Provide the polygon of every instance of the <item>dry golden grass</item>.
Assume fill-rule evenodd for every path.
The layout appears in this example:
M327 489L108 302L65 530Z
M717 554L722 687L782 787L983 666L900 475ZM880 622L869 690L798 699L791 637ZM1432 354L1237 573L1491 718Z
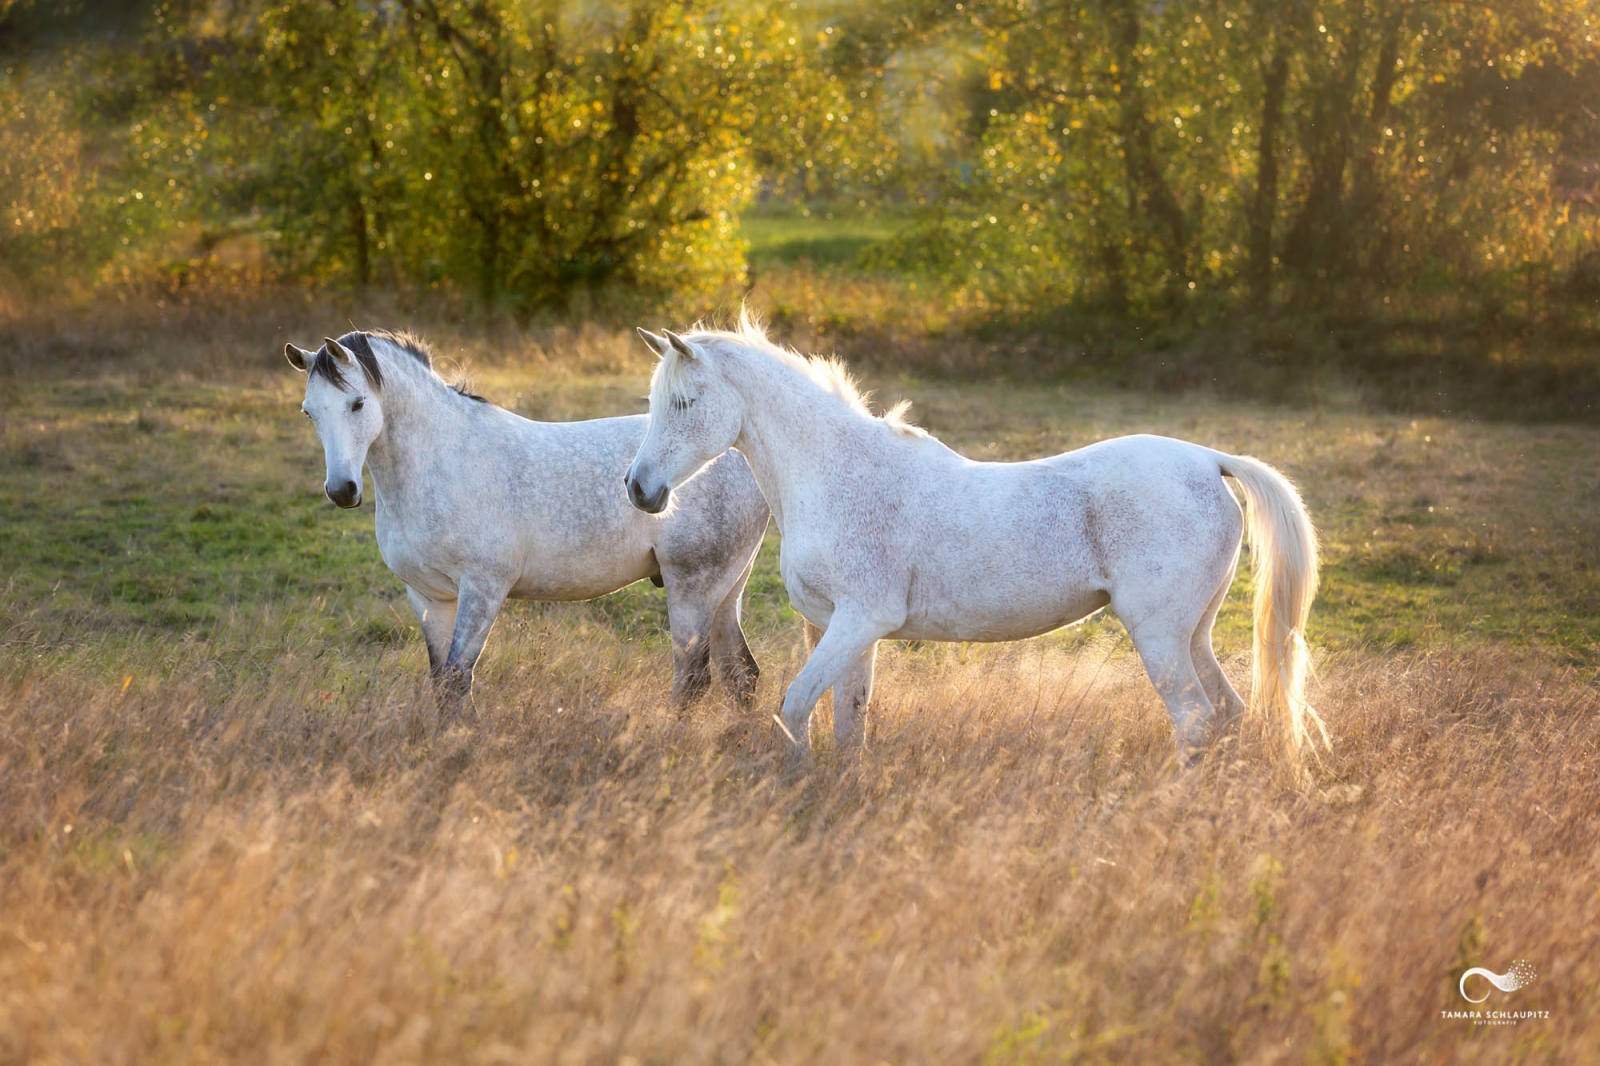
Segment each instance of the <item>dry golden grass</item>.
M1258 760L1223 746L1190 773L1175 768L1169 724L1111 620L1017 646L886 646L869 751L792 774L767 715L801 659L798 623L783 605L770 546L759 564L747 615L765 672L759 713L744 717L712 702L680 721L662 707L669 674L656 591L636 588L598 604L509 610L479 672L478 732L432 736L422 654L395 581L377 561L368 514L337 514L317 499L321 450L296 413L298 380L281 364L281 343L337 332L348 310L308 299L273 305L140 305L0 323L0 821L0 1062L550 1061L1584 1061L1600 1057L1600 687L1596 687L1594 430L1405 418L1346 407L1291 411L1078 387L876 381L884 401L912 396L915 416L968 454L992 459L1044 454L1120 432L1160 430L1272 459L1300 480L1326 538L1326 584L1310 632L1322 655L1315 697L1336 745L1304 790L1274 787ZM442 304L421 318L379 299L353 318L424 329L499 402L546 419L640 409L648 356L626 333L474 323ZM1440 1017L1465 1007L1454 981L1474 964L1502 972L1523 958L1540 973L1534 985L1483 1007L1550 1012L1508 1027ZM1223 651L1246 648L1242 586L1224 614Z
M1286 794L1267 785L1258 765L1217 750L1191 773L1174 768L1168 726L1145 682L1101 646L1071 656L1040 642L963 655L899 649L886 654L876 738L858 762L821 757L809 774L788 773L769 723L712 705L685 722L660 708L666 665L605 641L526 627L507 635L484 681L480 732L429 738L414 651L378 653L369 678L336 695L316 662L287 657L267 680L224 687L198 671L171 683L105 687L57 674L12 673L0 693L0 899L0 1059L7 1061L1046 1061L1055 1059L1313 1061L1585 1060L1600 1043L1596 811L1600 803L1600 703L1595 688L1510 657L1350 658L1326 665L1318 696L1338 743L1311 790ZM1464 1007L1453 982L1471 964L1503 971L1518 957L1532 961L1539 981L1486 1007L1550 1012L1502 1029L1439 1016ZM768 702L799 649L768 646Z

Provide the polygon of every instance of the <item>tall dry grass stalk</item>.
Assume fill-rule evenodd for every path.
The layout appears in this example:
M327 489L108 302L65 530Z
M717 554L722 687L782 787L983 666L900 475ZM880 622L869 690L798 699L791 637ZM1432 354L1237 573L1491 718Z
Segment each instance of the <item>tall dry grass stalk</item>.
M1585 1060L1600 1043L1596 812L1600 794L1600 693L1546 665L1507 657L1349 658L1325 665L1316 697L1336 741L1310 787L1285 792L1223 747L1189 773L1175 768L1169 726L1131 658L1100 648L1070 656L1041 642L959 655L900 649L885 654L871 749L791 775L764 713L743 717L714 704L681 721L661 709L667 665L575 632L531 647L509 638L481 678L479 732L432 737L415 650L375 652L370 675L336 691L318 661L285 657L267 680L211 682L202 667L111 688L66 669L9 668L0 687L0 1061L787 1062L1124 1060L1425 1061ZM1501 971L1525 957L1539 980L1484 1007L1549 1011L1549 1018L1490 1028L1439 1016L1464 1005L1454 982L1472 964ZM767 648L766 707L800 649Z

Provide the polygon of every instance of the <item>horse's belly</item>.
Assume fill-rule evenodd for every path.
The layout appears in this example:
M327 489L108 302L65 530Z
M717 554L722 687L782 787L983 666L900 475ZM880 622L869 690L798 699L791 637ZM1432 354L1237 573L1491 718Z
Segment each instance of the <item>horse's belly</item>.
M509 593L512 598L557 601L582 601L606 595L658 572L647 555L636 559L613 559L602 565L574 570L538 569L525 573Z
M1109 603L1109 597L1102 589L1059 590L1052 594L1041 594L1037 591L1021 592L1012 597L979 604L913 603L905 624L891 636L897 639L997 642L1025 639L1043 634L1084 619Z
M523 599L577 601L603 596L660 571L649 540L641 529L594 528L581 542L532 544L523 552L521 569L509 595Z

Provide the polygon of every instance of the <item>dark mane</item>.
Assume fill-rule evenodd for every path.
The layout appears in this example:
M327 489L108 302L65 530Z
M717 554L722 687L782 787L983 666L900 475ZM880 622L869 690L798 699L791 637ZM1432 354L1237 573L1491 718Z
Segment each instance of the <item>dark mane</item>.
M387 341L410 355L428 369L433 369L433 355L431 347L426 340L407 331L392 331L376 329L351 333L340 339L340 343L348 347L350 338L361 338L363 344L367 343L367 338L376 338Z
M349 333L337 342L353 355L374 389L381 389L383 382L381 369L365 335L360 333ZM310 377L322 377L335 387L342 390L346 389L348 383L341 366L324 344L317 351L309 370Z
M373 337L386 341L412 357L429 371L433 371L433 354L430 346L423 338L406 331L369 330L351 332L337 339L338 343L354 356L375 389L381 389L383 384L382 371L369 341ZM336 387L343 389L347 386L340 364L328 353L325 345L317 353L310 370L312 376L320 375ZM487 403L485 398L469 391L464 381L449 386L460 395L473 401Z

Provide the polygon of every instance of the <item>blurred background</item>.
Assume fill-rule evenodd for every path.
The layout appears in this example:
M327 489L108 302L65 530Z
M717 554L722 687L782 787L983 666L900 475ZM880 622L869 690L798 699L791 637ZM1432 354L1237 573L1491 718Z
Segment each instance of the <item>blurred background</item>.
M145 301L238 305L292 293L383 294L408 311L527 325L686 321L752 302L790 342L836 350L874 370L1029 378L1080 375L1156 389L1195 388L1291 403L1352 389L1375 403L1418 411L1593 420L1600 391L1600 11L1568 0L1500 0L1491 6L1410 0L966 0L733 0L639 3L548 0L0 0L0 317L22 338L30 315Z

